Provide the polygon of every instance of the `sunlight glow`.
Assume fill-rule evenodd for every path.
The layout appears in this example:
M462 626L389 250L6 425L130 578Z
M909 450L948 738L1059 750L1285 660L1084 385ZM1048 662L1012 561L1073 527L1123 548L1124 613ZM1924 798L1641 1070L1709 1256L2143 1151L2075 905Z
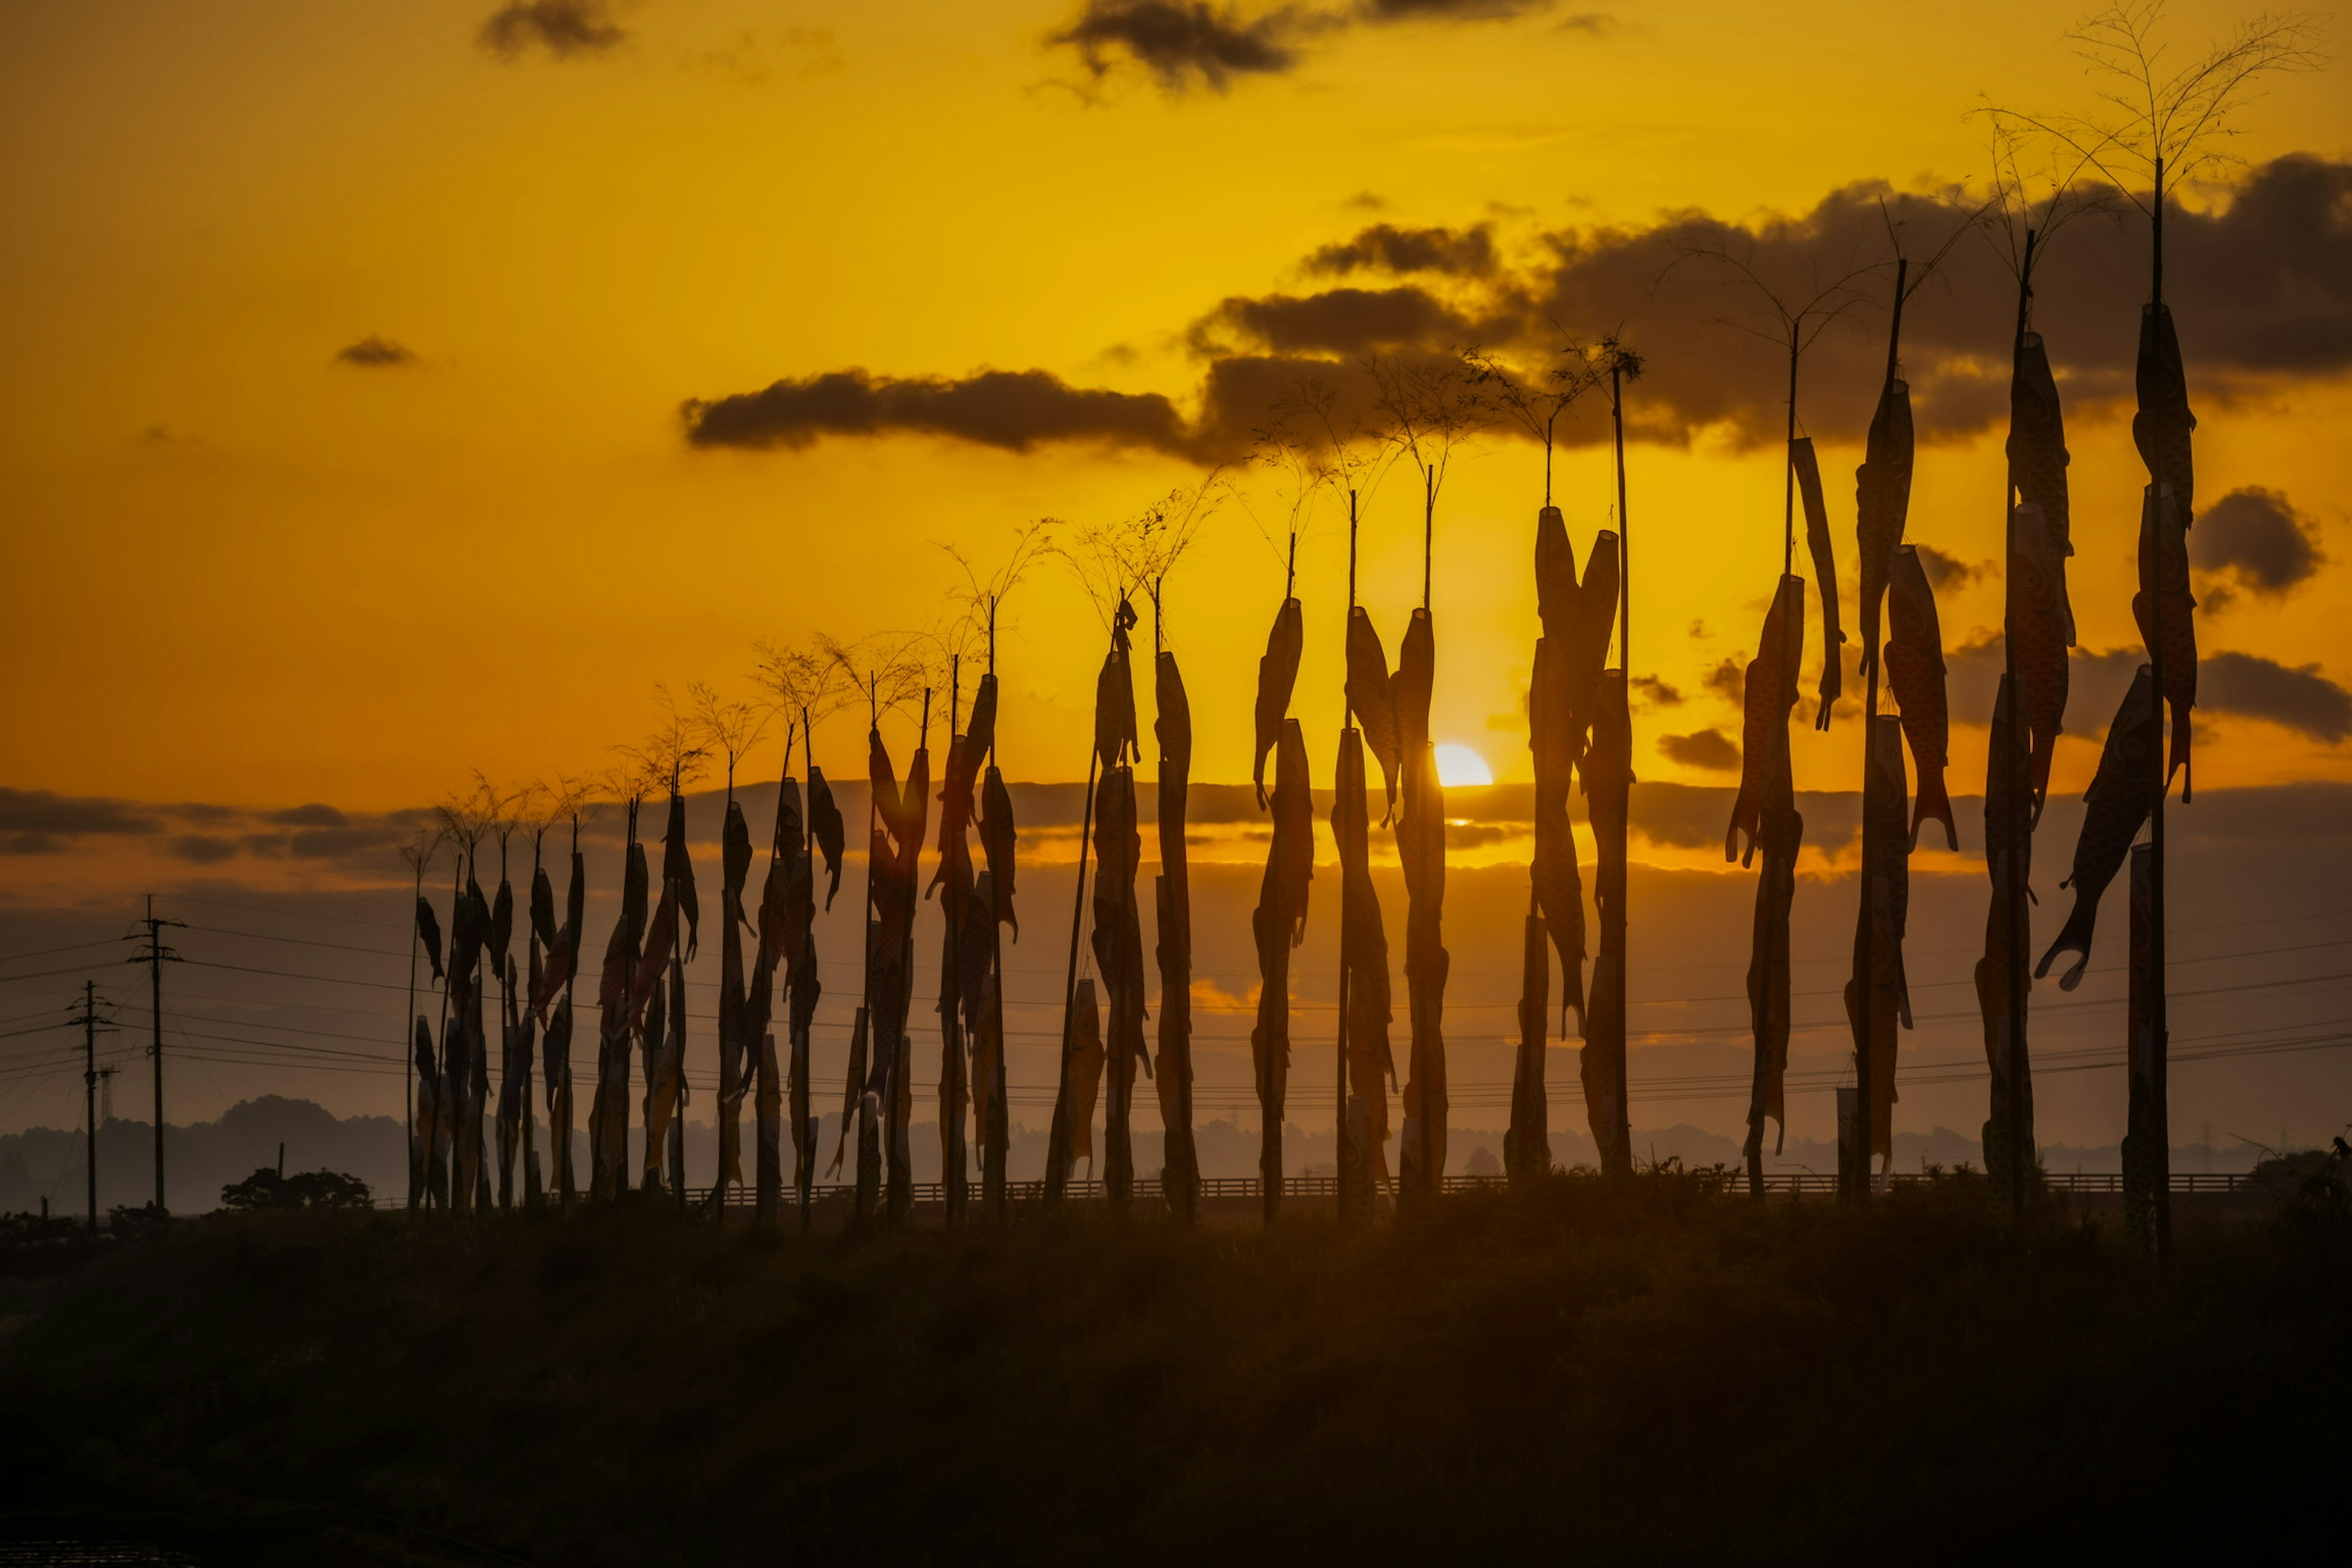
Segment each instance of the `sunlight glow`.
M1440 784L1446 787L1486 785L1493 784L1494 780L1490 767L1476 752L1463 744L1453 742L1441 742L1433 748Z

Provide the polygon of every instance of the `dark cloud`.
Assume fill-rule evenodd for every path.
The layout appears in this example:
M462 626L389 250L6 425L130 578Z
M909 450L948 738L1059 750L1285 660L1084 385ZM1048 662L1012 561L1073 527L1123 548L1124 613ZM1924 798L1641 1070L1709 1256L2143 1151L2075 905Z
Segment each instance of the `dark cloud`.
M1706 671L1701 679L1704 686L1737 708L1744 705L1747 660L1740 656L1727 656Z
M47 835L137 835L156 832L158 823L145 809L116 799L61 795L46 790L24 790L0 786L0 833Z
M1621 19L1612 14L1594 12L1578 12L1562 17L1556 26L1558 31L1581 33L1593 37L1605 37L1614 36L1622 26Z
M1373 24L1423 21L1467 22L1508 20L1549 9L1554 0L1359 0L1358 14Z
M381 827L344 826L310 828L292 834L287 847L294 858L345 860L358 853L375 851L388 858L397 842L392 834Z
M607 0L509 0L483 22L476 37L479 47L505 60L515 60L533 47L543 48L551 58L560 60L591 57L610 51L626 39L627 32L613 20Z
M2218 611L2233 599L2239 588L2275 600L2310 580L2326 562L2315 523L2294 507L2283 493L2260 487L2246 487L2227 494L2199 516L2189 540L2192 563L2201 574L2199 588L2206 607Z
M1678 689L1655 675L1634 676L1631 682L1632 690L1643 699L1646 706L1653 708L1680 707L1686 699Z
M2076 648L2069 655L2069 692L2063 733L2080 738L2101 739L2146 655L2137 646L2101 650ZM1990 727L2006 658L2002 637L1999 631L1979 627L1946 652L1948 706L1953 723ZM1858 678L1849 672L1849 684Z
M2323 674L2317 664L2291 668L2254 655L2223 651L2208 656L2199 662L2199 705L2214 712L2270 721L2332 746L2352 736L2352 693Z
M1166 92L1181 93L1199 88L1223 93L1237 78L1286 74L1303 62L1307 45L1360 25L1501 23L1549 10L1556 0L1338 0L1334 3L1286 5L1254 16L1211 0L1087 0L1076 20L1046 37L1049 47L1073 48L1094 79L1103 79L1123 65L1141 68ZM1598 36L1614 29L1614 18L1588 12L1562 24Z
M1979 580L1992 576L1996 571L1995 563L1989 560L1969 563L1927 544L1916 545L1917 557L1932 588L1941 589L1948 585L1963 589Z
M68 847L68 841L58 835L40 831L25 831L13 833L0 832L0 856L28 856L58 852Z
M1539 262L1484 276L1429 271L1423 285L1228 297L1192 325L1189 345L1207 361L1190 426L1171 397L1069 386L1046 372L986 373L962 380L876 378L857 370L779 382L766 391L686 405L688 433L698 445L800 446L821 436L929 431L1021 450L1036 440L1087 439L1224 461L1238 456L1303 380L1320 379L1360 399L1363 353L1443 356L1471 343L1533 363L1558 349L1556 321L1588 339L1619 329L1648 363L1626 403L1635 434L1678 443L1709 431L1738 447L1776 445L1784 436L1786 359L1772 344L1724 324L1758 313L1733 270L1696 253L1728 249L1785 293L1810 293L1809 279L1885 261L1889 218L1915 254L1938 246L1965 218L1944 201L1865 182L1832 193L1806 212L1734 224L1702 214L1675 215L1650 226L1559 230L1542 235ZM2352 163L2296 155L2255 168L2224 208L2180 215L2168 232L2168 290L2179 315L2196 396L2264 379L2352 370ZM1989 245L1961 242L1906 310L1903 365L1924 439L1967 439L2005 419L2014 283ZM2129 399L2138 314L2114 305L2145 291L2145 231L2092 217L2067 229L2037 277L2036 323L2050 345L2070 409ZM1873 303L1821 336L1806 357L1801 417L1818 439L1859 441L1885 364L1880 304L1892 278L1872 271L1858 285ZM1591 399L1560 423L1559 438L1569 446L1607 439L1605 410ZM1353 258L1365 230L1330 249Z
M348 819L341 810L322 803L311 803L268 813L266 819L280 826L317 827L338 827L347 825Z
M1165 90L1175 94L1198 87L1223 93L1235 77L1282 73L1299 62L1298 39L1318 26L1317 20L1295 7L1286 7L1252 19L1205 0L1089 0L1076 20L1049 37L1049 44L1075 49L1089 72L1099 79L1123 62L1141 68Z
M1188 450L1188 433L1181 416L1165 396L1072 387L1049 373L982 371L963 379L874 377L860 368L795 380L779 380L761 391L685 403L682 409L688 440L696 446L799 448L824 436L868 436L890 432L931 433L1021 452L1045 441L1087 440L1179 453Z
M1304 264L1310 272L1341 276L1362 269L1396 273L1428 272L1482 279L1496 273L1500 260L1489 224L1457 230L1442 226L1410 227L1383 223L1365 227L1347 240L1326 245L1310 254Z
M410 350L398 342L373 334L340 349L333 357L335 362L364 368L386 368L404 365L415 362L417 356Z
M196 865L212 865L232 858L239 851L236 840L211 835L191 834L173 837L165 846L168 852L176 858Z
M1189 339L1196 353L1213 355L1232 352L1223 346L1237 341L1282 354L1327 353L1353 358L1376 350L1409 346L1440 347L1476 341L1481 329L1421 288L1403 286L1382 289L1339 288L1305 296L1230 297L1190 330Z
M1658 750L1671 761L1682 765L1714 771L1737 771L1741 765L1740 749L1718 729L1708 729L1688 734L1662 736L1658 742Z

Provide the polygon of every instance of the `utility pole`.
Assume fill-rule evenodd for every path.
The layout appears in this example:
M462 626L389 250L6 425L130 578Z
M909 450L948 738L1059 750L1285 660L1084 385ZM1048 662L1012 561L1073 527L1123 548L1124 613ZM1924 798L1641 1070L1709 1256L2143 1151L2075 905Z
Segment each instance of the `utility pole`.
M152 907L153 895L146 895L146 913L141 922L145 928L145 951L134 954L129 962L147 963L151 969L151 1016L153 1031L151 1050L153 1066L154 1112L154 1166L155 1186L153 1203L156 1217L161 1218L165 1212L165 1187L162 1014L161 1005L161 973L163 962L180 962L180 955L162 944L159 934L163 928L184 926L184 922L155 917Z
M100 1076L95 1061L95 1034L100 1031L113 1032L114 1020L98 1016L94 982L86 981L83 1009L68 1023L81 1026L85 1036L85 1081L88 1126L87 1173L89 1226L94 1233L99 1222L96 1132L98 1128L97 1092Z

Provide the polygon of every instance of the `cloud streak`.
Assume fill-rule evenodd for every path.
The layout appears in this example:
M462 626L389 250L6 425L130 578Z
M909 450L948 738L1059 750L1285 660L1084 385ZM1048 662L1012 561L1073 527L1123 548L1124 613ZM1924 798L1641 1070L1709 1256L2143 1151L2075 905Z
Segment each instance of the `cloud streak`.
M503 60L514 62L536 47L558 61L585 58L607 53L626 40L628 33L613 19L606 0L510 0L484 20L476 37L479 47Z

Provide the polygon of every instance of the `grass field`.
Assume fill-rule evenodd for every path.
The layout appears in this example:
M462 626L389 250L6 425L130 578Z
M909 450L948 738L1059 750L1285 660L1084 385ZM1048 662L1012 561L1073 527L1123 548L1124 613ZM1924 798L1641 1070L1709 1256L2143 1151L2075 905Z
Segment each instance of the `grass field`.
M1967 1175L1898 1192L1856 1214L1822 1202L1757 1207L1703 1176L1666 1170L1618 1185L1569 1173L1526 1194L1470 1193L1359 1235L1306 1217L1264 1233L1076 1215L987 1230L804 1239L646 1211L415 1226L390 1215L213 1216L78 1263L19 1256L0 1289L0 1375L13 1509L114 1522L214 1561L641 1563L800 1561L1603 1561L2105 1559L2128 1547L2321 1560L2348 1521L2341 1462L2352 1373L2352 1226L2339 1203L2305 1204L2270 1222L2193 1237L2165 1271L2124 1255L2109 1232L2052 1210L2013 1233Z

